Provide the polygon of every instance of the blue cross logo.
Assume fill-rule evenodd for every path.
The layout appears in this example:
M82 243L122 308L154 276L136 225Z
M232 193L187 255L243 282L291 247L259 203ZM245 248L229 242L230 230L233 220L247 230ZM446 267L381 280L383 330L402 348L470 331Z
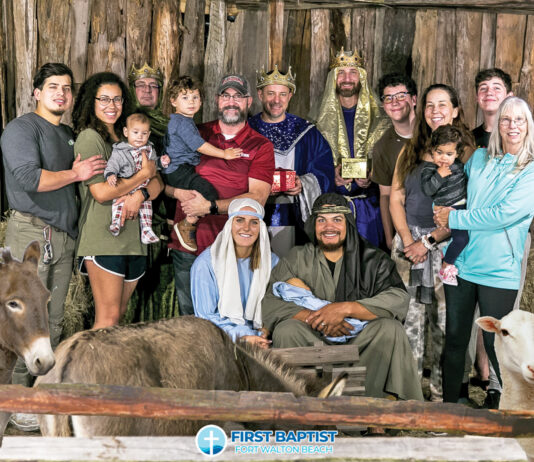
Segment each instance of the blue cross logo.
M214 456L223 452L227 444L227 437L223 430L218 425L208 425L203 427L198 431L195 439L197 447L203 454L210 456Z

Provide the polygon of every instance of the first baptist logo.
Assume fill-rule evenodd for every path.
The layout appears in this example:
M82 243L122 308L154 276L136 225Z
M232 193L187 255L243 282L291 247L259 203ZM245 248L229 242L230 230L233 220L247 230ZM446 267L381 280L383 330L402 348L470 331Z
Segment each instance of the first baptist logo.
M227 437L224 431L218 425L207 425L200 429L197 434L195 440L198 450L202 453L208 456L215 456L223 452L227 445Z

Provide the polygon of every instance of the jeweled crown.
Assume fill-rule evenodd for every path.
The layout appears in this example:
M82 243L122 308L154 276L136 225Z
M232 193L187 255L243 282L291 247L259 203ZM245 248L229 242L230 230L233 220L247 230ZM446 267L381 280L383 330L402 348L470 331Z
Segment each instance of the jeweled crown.
M275 65L274 70L269 73L266 73L263 66L260 72L257 71L257 89L260 89L266 86L274 84L278 84L287 86L293 93L296 93L296 83L295 85L296 74L292 74L291 67L290 65L288 71L285 75L279 71L277 65Z
M359 55L357 51L352 52L348 51L345 52L342 46L341 49L332 60L330 65L330 69L341 67L363 67L363 58Z
M128 78L129 82L132 83L141 78L153 78L157 80L162 86L163 82L163 75L160 69L151 67L145 62L141 68L137 69L135 67L133 64L129 73Z

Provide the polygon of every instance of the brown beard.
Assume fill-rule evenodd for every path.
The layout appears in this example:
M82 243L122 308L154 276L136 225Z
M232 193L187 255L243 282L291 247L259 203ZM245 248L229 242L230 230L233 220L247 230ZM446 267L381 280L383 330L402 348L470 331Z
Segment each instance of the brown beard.
M353 87L349 89L343 89L338 85L336 83L336 94L342 97L346 97L347 98L355 95L358 94L361 87L360 83L353 85Z
M317 237L317 239L318 245L321 250L329 252L337 250L345 245L346 238L336 243L332 244L326 244L319 238L321 237Z

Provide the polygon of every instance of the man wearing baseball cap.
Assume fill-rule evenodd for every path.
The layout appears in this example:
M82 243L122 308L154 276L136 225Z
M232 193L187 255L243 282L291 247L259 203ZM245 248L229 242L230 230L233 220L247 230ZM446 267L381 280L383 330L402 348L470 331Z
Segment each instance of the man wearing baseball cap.
M194 314L190 290L190 269L196 257L213 242L227 220L227 209L233 199L246 197L254 199L264 206L270 192L275 167L273 145L269 140L252 129L247 122L247 116L252 100L249 83L243 75L231 74L222 77L217 92L218 119L198 126L199 132L204 140L221 149L238 148L243 150L241 158L229 160L203 155L195 171L207 180L218 190L219 200L209 201L196 191L178 189L167 186L166 190L168 194L179 200L174 221L179 222L185 217L185 213L201 217L197 225L196 236L198 249L194 253L186 251L180 244L174 232L171 235L170 247L175 271L175 283L179 305L180 314Z

